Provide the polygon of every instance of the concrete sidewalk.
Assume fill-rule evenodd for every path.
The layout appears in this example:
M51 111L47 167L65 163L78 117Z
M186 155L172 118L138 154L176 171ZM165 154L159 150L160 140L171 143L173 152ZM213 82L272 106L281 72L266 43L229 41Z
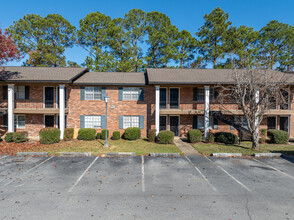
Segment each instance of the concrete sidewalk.
M182 151L184 155L200 155L200 153L187 142L184 142L181 138L177 137L174 140L174 142L178 148Z

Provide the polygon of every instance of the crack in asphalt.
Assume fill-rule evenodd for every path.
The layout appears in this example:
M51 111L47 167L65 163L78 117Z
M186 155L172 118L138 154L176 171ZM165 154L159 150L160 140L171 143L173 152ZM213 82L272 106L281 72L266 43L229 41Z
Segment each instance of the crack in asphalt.
M252 218L250 214L250 209L249 211L248 205L249 201L247 197L246 205L245 205L247 212L247 214L250 220L252 220Z

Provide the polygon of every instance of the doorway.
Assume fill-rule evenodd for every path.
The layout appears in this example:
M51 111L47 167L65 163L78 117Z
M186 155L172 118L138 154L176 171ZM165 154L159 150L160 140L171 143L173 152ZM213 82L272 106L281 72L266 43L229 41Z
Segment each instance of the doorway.
M44 104L45 108L53 108L54 106L54 87L45 87L44 90Z
M179 116L170 116L170 131L174 132L175 136L179 136Z

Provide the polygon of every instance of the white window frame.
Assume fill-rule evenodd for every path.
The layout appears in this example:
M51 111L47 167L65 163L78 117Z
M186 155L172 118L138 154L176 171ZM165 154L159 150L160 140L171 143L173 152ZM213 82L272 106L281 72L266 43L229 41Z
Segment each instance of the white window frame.
M102 88L100 87L88 86L90 87L85 87L85 100L102 100ZM92 98L87 98L87 94L88 96L92 96ZM97 98L95 98L95 94L96 95L100 96ZM95 91L95 88L98 88L98 91ZM87 89L89 90L91 87L91 91L86 91L88 90Z
M101 115L85 115L84 118L84 127L87 128L101 129L102 127L102 119ZM97 117L98 120L92 120ZM90 126L87 125L89 124L92 123L92 125ZM97 122L97 125L95 125L95 122ZM91 117L91 121L90 119Z
M18 115L14 115L15 128L20 129L25 129L26 123L26 116L22 114ZM22 117L20 116L24 117L24 126L22 127L20 127L18 123L20 122L19 117Z
M18 100L24 100L25 98L25 94L26 96L25 91L25 86L15 86L15 99ZM20 93L21 95L22 93L21 92L24 92L23 93L23 95L23 97L19 97ZM23 91L20 92L20 91L18 90L21 88L23 88Z
M130 127L136 127L140 128L140 116L138 115L124 115L123 118L123 129L126 129ZM131 120L127 122L126 119L128 116L130 119ZM130 125L128 126L124 124L129 123ZM135 122L134 119L137 118L137 119Z
M140 96L140 88L138 87L123 87L122 94L122 100L137 101L139 100ZM126 98L125 96L127 95L131 97L130 98Z

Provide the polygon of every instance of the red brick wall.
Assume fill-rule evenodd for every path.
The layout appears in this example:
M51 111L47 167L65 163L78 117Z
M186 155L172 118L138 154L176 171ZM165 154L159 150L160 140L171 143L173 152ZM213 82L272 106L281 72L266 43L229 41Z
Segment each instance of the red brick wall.
M106 92L110 99L108 105L108 116L107 123L109 128L111 136L113 131L120 131L123 135L124 130L119 128L119 115L137 115L144 116L144 129L141 131L144 138L147 134L147 130L151 123L148 115L152 114L152 104L151 104L154 99L154 91L153 87L147 86L144 89L144 101L118 101L118 86L106 86ZM80 128L80 115L105 115L105 102L102 100L80 100L80 86L70 86L68 90L69 100L68 99L69 112L67 118L67 127Z

